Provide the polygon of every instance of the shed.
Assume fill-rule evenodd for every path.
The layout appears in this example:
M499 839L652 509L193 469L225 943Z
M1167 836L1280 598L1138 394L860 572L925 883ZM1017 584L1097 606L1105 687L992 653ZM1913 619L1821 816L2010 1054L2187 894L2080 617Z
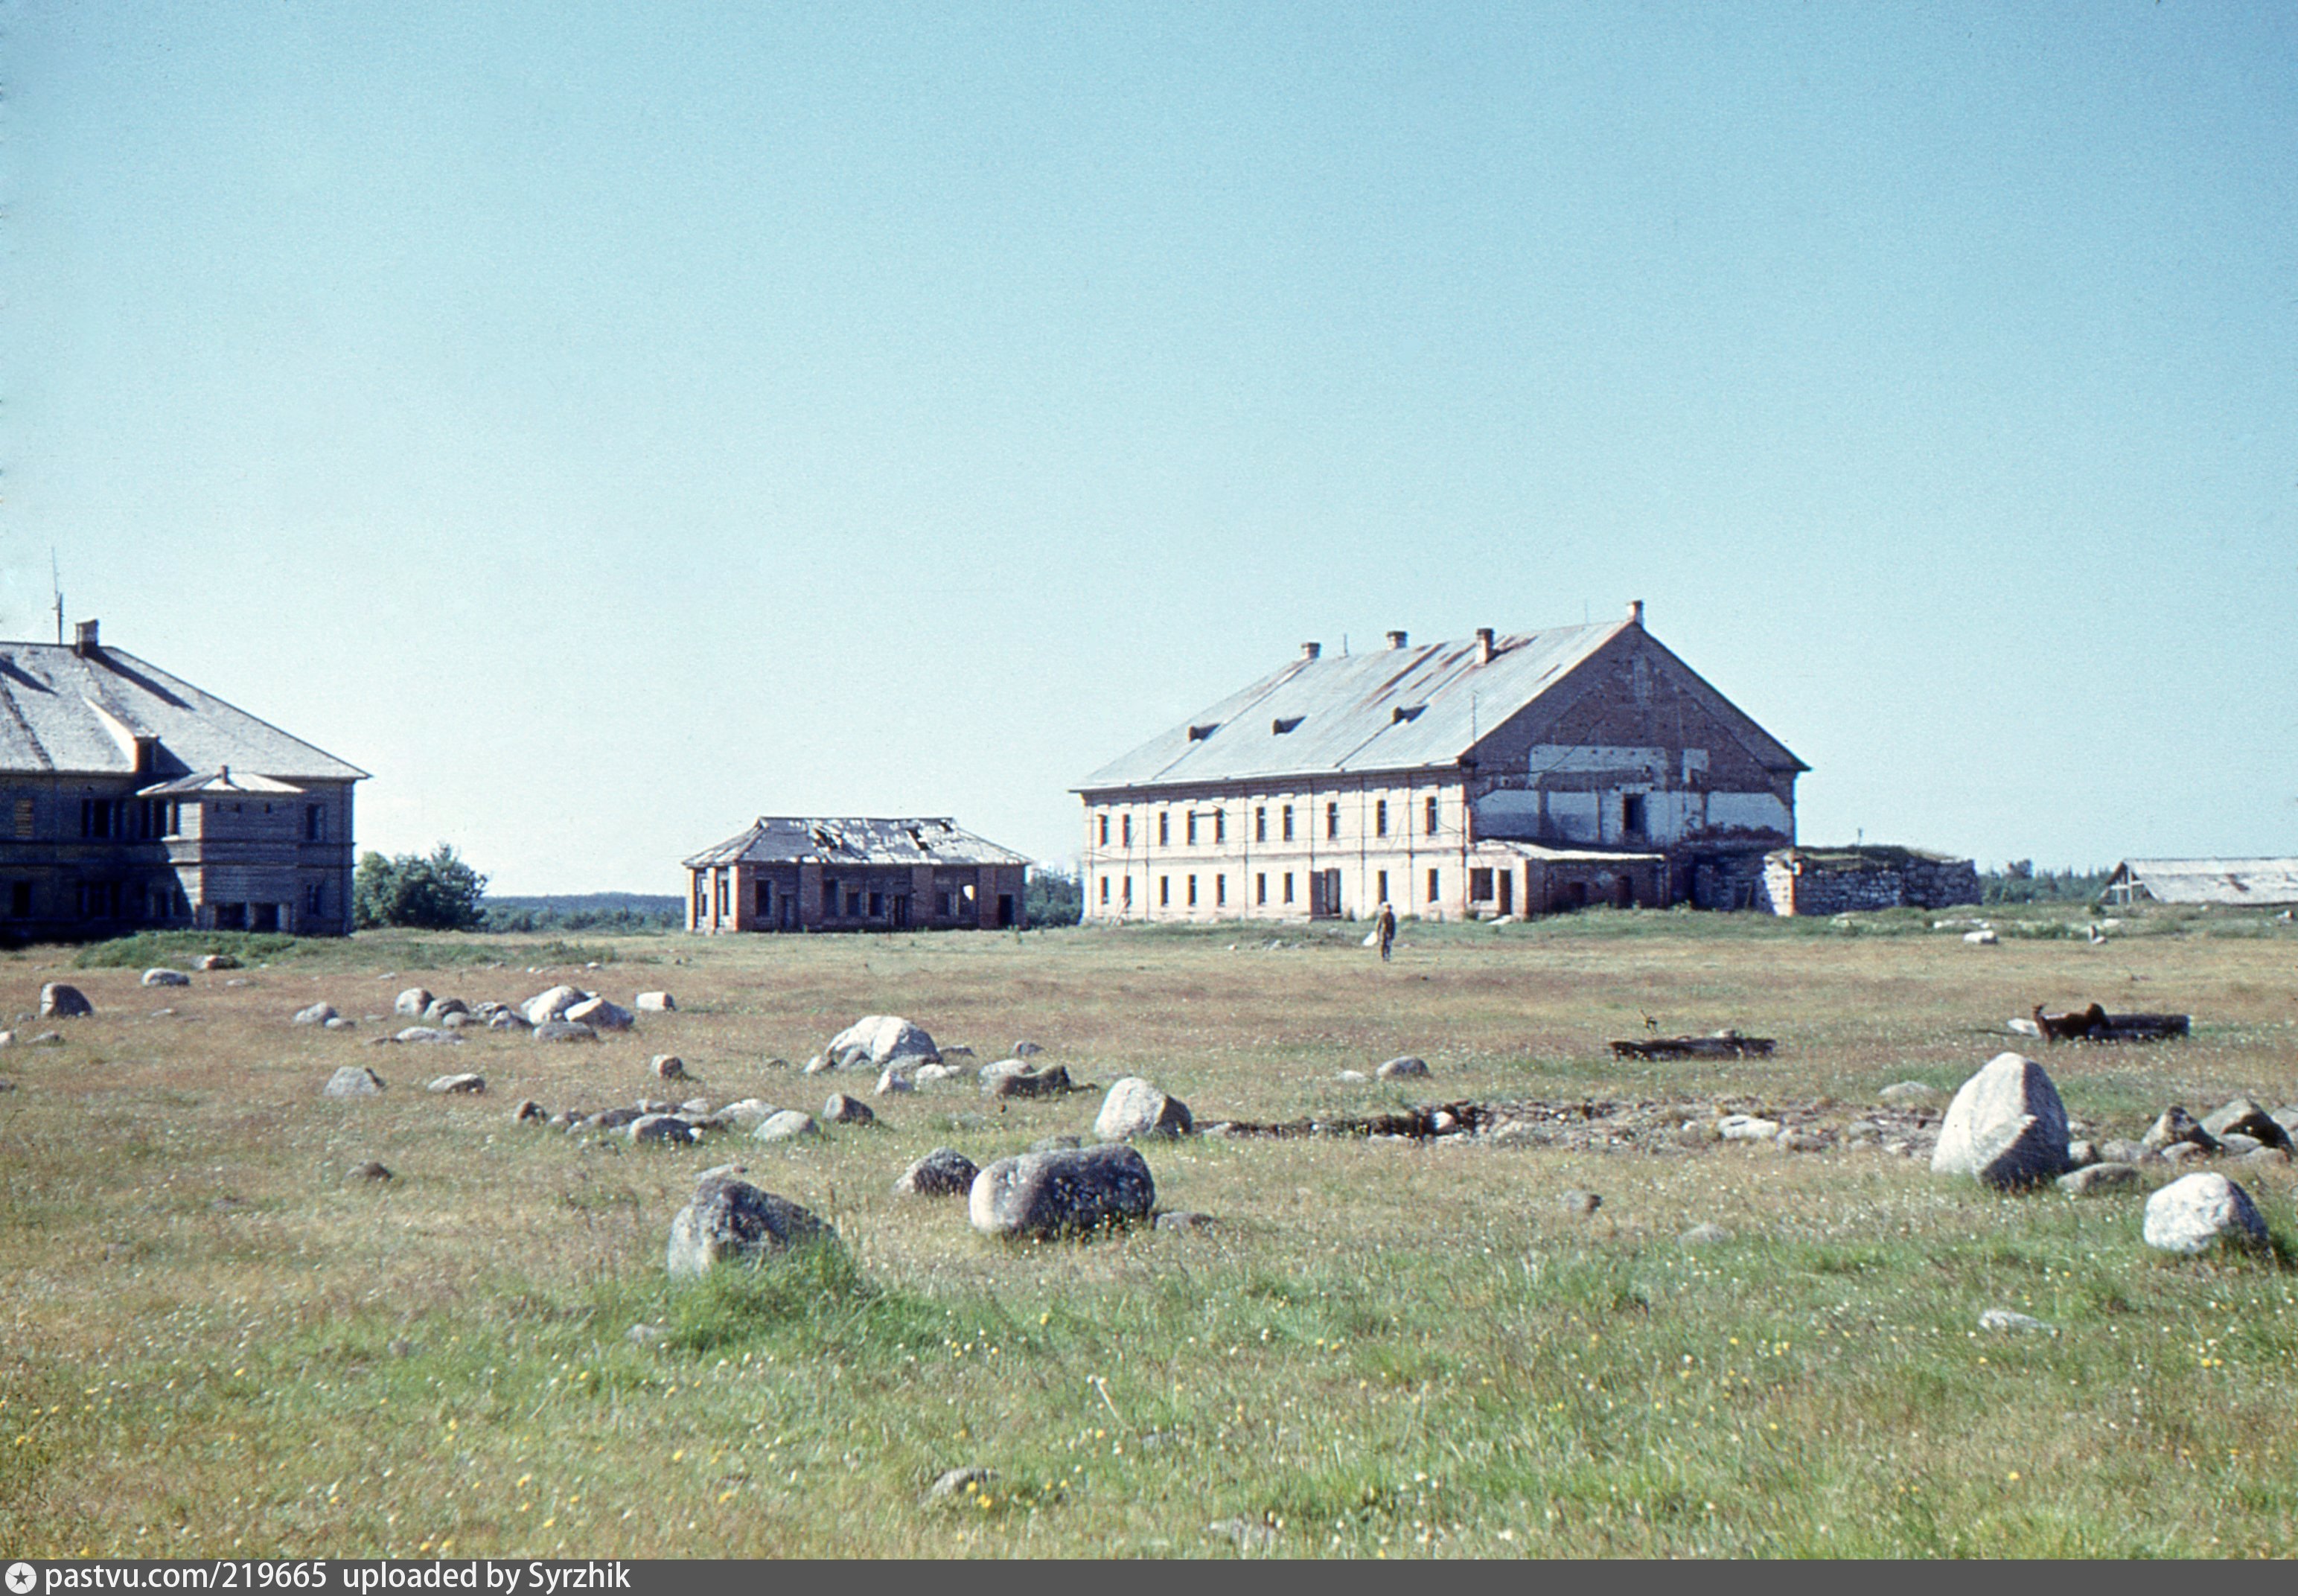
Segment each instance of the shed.
M2104 889L2107 900L2124 906L2147 901L2178 904L2269 906L2298 905L2298 856L2268 857L2123 860Z

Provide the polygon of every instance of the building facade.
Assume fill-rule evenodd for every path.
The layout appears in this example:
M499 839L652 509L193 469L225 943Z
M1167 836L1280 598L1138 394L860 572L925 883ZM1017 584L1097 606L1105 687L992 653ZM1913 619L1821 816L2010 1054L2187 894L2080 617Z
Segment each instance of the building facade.
M687 930L700 932L1019 929L1025 924L1024 891L1028 858L955 826L949 818L762 817L747 831L688 860Z
M96 622L80 623L73 645L0 642L0 933L16 940L110 936L143 929L232 929L340 936L351 930L353 785L367 773L141 660L100 643Z
M1365 917L1386 902L1398 914L1444 920L1538 914L1595 905L1748 907L1757 903L1765 853L1794 843L1794 779L1808 767L1645 632L1640 603L1622 622L1412 648L1401 632L1380 651L1331 658L1311 642L1296 660L1099 770L1078 787L1087 825L1081 863L1085 918L1098 922Z

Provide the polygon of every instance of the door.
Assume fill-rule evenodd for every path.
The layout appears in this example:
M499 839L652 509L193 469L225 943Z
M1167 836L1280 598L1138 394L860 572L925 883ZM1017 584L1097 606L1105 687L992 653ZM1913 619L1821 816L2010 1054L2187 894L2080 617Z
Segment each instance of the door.
M1497 872L1498 902L1498 913L1504 916L1513 913L1513 870L1505 868Z

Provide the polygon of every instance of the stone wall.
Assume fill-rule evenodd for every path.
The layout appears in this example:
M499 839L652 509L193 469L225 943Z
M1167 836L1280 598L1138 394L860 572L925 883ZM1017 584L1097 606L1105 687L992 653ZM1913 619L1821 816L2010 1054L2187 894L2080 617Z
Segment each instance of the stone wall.
M1898 848L1879 847L1820 850L1789 848L1765 855L1758 905L1777 914L1824 915L1905 906L1936 908L1980 902L1979 878L1972 861Z

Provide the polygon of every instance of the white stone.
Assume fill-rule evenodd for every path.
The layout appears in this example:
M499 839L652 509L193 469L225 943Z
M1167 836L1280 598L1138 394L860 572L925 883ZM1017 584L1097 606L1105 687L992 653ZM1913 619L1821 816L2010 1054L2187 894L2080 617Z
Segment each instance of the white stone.
M327 1022L338 1017L338 1012L331 1004L321 1002L298 1012L293 1018L293 1023L303 1026L324 1026Z
M633 1022L632 1013L601 997L591 997L569 1006L563 1016L569 1022L587 1025L595 1030L621 1030L630 1029Z
M640 1013L659 1013L674 1011L677 1006L673 996L665 991L638 992L633 1000L633 1008Z
M881 1072L874 1088L874 1095L880 1096L912 1093L915 1091L915 1082L910 1074L898 1066L889 1066ZM938 1069L941 1066L927 1066Z
M1779 1121L1742 1113L1724 1115L1716 1123L1716 1130L1721 1138L1727 1141L1750 1142L1771 1141L1778 1136L1783 1128Z
M868 1015L833 1038L824 1051L831 1059L839 1059L850 1050L862 1049L870 1066L882 1068L897 1058L917 1058L923 1062L939 1062L940 1054L932 1038L924 1030L897 1015Z
M433 1001L433 996L427 989L417 987L402 990L394 1000L394 1013L414 1018L421 1018Z
M431 1080L426 1088L429 1092L440 1094L477 1095L485 1093L485 1083L484 1078L478 1074L467 1072L443 1076Z
M758 1124L753 1134L753 1138L763 1143L775 1143L820 1136L820 1129L813 1117L798 1111L782 1110L770 1115Z
M1188 1105L1139 1077L1124 1077L1114 1083L1109 1090L1094 1124L1094 1134L1104 1142L1124 1141L1138 1136L1187 1136L1194 1127Z
M2017 1053L2000 1054L1963 1084L1948 1106L1930 1165L1935 1173L1970 1175L1992 1188L2013 1189L2053 1179L2069 1169L2069 1136L2064 1108L2050 1078L2038 1063Z
M2268 1241L2268 1226L2246 1190L2221 1173L2204 1171L2184 1176L2156 1191L2146 1202L2141 1234L2145 1244L2159 1250L2190 1254L2199 1253L2222 1241L2235 1245L2261 1246Z
M1963 939L1965 943L1977 946L1989 946L1996 944L2000 939L1992 928L1983 928L1980 930L1964 933Z
M141 979L142 984L146 987L187 987L191 984L189 976L182 972L162 967L154 967L145 972Z
M568 1008L589 998L592 995L574 987L561 984L537 995L519 1005L519 1011L531 1027L540 1025L550 1020L561 1018Z

